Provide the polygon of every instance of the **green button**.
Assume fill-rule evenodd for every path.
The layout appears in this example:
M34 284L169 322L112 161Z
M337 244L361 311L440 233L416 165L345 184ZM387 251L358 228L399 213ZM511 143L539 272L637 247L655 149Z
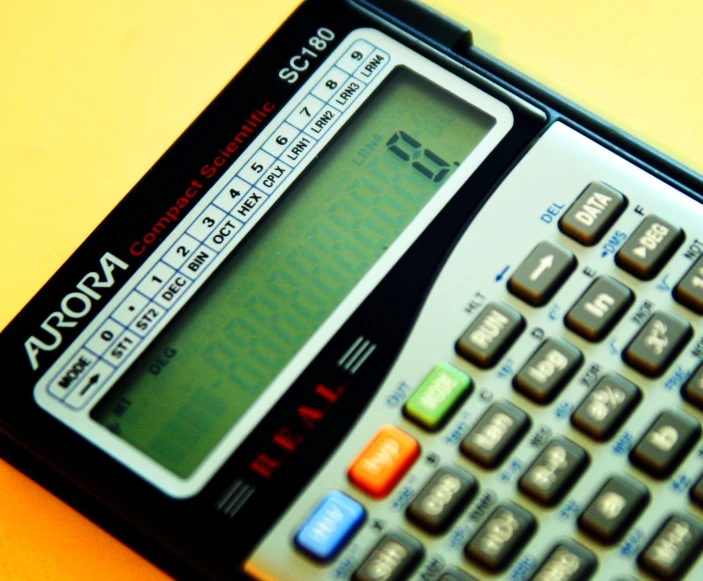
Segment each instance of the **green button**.
M439 363L423 381L406 403L403 409L405 416L428 430L437 430L448 418L450 414L470 392L471 384L470 378L465 374L447 363Z

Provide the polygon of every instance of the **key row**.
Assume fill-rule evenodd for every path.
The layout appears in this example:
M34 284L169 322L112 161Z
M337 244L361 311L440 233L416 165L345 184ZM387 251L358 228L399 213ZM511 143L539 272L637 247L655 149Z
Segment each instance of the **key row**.
M612 545L620 541L641 515L652 499L646 487L630 476L619 474L608 478L586 506L577 519L579 530L605 545ZM504 501L493 510L464 546L464 554L469 561L494 573L502 572L524 548L537 529L537 519L528 511L514 502ZM337 556L365 521L366 511L360 503L340 491L329 491L307 518L295 536L295 544L303 553L319 562L328 562ZM429 480L406 510L407 519L431 534L447 530L477 495L478 486L474 477L455 466L446 466L439 469ZM686 512L669 515L638 556L639 566L657 578L680 578L698 557L703 545L703 523ZM405 531L397 529L384 535L363 560L352 576L353 581L389 581L407 579L426 554L422 543ZM550 550L530 579L552 579L554 574L562 574L564 579L588 579L597 569L597 560L593 553L569 538L561 538ZM457 568L450 568L439 578L445 581L470 581L475 579Z
M658 415L629 455L632 463L655 478L662 478L672 473L688 454L701 435L700 424L696 419L679 410L665 410ZM601 378L571 414L571 422L574 427L595 440L604 441L612 437L642 400L641 389L618 374L608 373ZM517 406L507 401L500 401L492 404L469 431L460 445L461 453L485 468L496 468L518 444L532 425L529 416ZM403 408L403 413L409 420L430 431L435 431L445 424L471 392L473 385L469 377L447 363L441 363L434 368L411 395ZM569 375L569 359L546 343L536 352L538 364L527 363L514 379L515 388L537 401L551 389L551 381L558 381L560 372ZM389 427L377 433L379 450L388 445L386 440L394 440L393 446L409 467L419 455L419 447L414 439L396 428ZM378 499L388 494L402 473L378 484L378 472L371 478L360 477L361 487ZM703 387L703 364L682 389L698 395ZM575 454L572 444L564 444L560 453L571 455L570 464L574 465L576 457L583 458L585 454ZM549 504L558 500L559 495L549 499L532 494L535 499ZM369 454L372 458L376 450L370 445ZM351 479L357 479L355 468ZM548 374L549 379L540 380Z
M623 361L647 377L661 377L692 337L693 333L690 323L671 313L662 311L653 314L630 341L622 354ZM583 354L574 346L561 338L549 338L544 341L528 360L518 373L513 383L516 390L537 403L544 404L551 402L567 384L583 363ZM456 352L465 359L481 368L488 368L494 366L521 334L527 324L521 314L503 303L491 303L483 309L456 343ZM590 325L584 313L608 306L602 297L593 301L583 300L594 293L588 291L576 304L584 304L580 316L575 306L566 316L567 324L582 334L599 333L597 325ZM703 362L693 373L682 389L682 396L699 409L703 409ZM441 424L436 419L432 425L423 425L428 429L434 429ZM593 287L604 279L600 279L592 283ZM631 388L625 388L624 392L632 392ZM594 435L598 440L606 437Z
M508 289L511 293L532 306L543 306L551 299L576 268L577 262L573 253L549 240L539 243L517 269L508 282ZM703 314L703 256L701 256L682 277L674 288L673 295L676 301L699 314ZM610 284L610 288L615 287L617 303L629 306L628 300L633 298L632 292L623 285ZM637 246L630 251L629 240L616 256L616 261L621 267L626 264L621 256L636 256L644 246ZM662 225L663 220L656 217L648 217L643 223L643 227L653 224L651 228L667 228ZM630 273L646 280L655 276L648 270L643 270L642 276L638 276L635 266L625 268ZM680 244L680 239L673 248L668 246L666 260ZM652 265L657 264L654 255L650 255ZM640 270L645 269L642 265L631 260ZM586 337L594 341L599 339ZM656 272L662 268L658 266Z
M681 228L655 215L649 215L641 222L615 257L616 264L634 276L642 280L650 280L656 276L682 243L686 235ZM559 228L563 233L584 246L592 246L598 243L624 211L628 202L624 195L608 185L601 182L592 182L578 197L559 221ZM696 293L698 308L703 307L700 293Z
M380 428L349 466L348 476L353 485L371 497L381 499L387 497L420 456L420 446L413 437L392 425ZM691 452L701 436L701 427L696 419L678 410L665 410L655 417L629 453L629 459L634 466L651 476L660 479L670 476ZM548 506L555 506L566 495L589 465L590 460L585 450L567 438L558 435L546 445L518 481L519 490L536 502ZM500 401L492 404L471 428L459 446L462 455L486 469L496 469L518 445L531 426L531 420L525 412L510 402ZM632 409L635 392L624 391L634 386L615 375L603 378L572 414L572 424L587 434L599 436L612 432L613 418L621 418L625 410ZM699 494L691 496L695 502L703 499L703 487ZM467 489L471 488L468 481L463 484ZM454 474L453 479L462 479Z
M623 360L631 367L647 377L661 377L693 336L693 329L688 321L666 310L653 313L627 345L622 354ZM525 318L516 310L501 302L487 304L455 344L456 352L463 358L481 368L489 368L495 365L522 333L526 326ZM634 299L631 291L610 277L602 277L595 280L567 313L564 320L567 327L589 341L600 341L624 315ZM560 339L549 339L533 356L530 361L537 360L546 353L556 352L559 358L564 358L566 367L558 376L560 381L552 380L547 395L526 385L524 392L538 403L547 403L557 394L557 386L563 386L578 368L583 360L581 353L574 346Z

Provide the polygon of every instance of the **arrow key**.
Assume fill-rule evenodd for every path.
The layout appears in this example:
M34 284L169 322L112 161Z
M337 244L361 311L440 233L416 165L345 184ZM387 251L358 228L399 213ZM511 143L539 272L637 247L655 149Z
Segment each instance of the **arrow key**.
M547 303L575 269L577 264L574 254L562 247L550 241L543 241L538 244L518 268L508 282L508 288L510 292L529 304L535 306L541 306Z
M77 409L82 409L105 384L114 371L113 367L101 360L99 360L88 375L82 379L78 385L74 388L70 395L66 398L65 403L71 407Z

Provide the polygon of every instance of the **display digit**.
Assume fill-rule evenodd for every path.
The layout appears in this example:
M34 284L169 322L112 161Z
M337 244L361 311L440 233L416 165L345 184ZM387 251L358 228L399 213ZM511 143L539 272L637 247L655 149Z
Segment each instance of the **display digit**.
M441 169L436 173L419 161L414 161L411 165L426 177L436 182L440 182L448 173L450 167L448 163L436 154L427 148L420 152L421 143L402 130L400 130L393 135L387 142L387 146L390 150L404 161L410 161L411 154L400 147L400 143L406 143L413 148L412 155L412 159L417 160L422 154Z
M421 144L402 130L397 132L388 140L387 145L391 151L405 161L409 161L410 158L410 154L400 147L399 140L403 143L410 145L413 149L412 155L413 159L417 159L421 153L419 150Z

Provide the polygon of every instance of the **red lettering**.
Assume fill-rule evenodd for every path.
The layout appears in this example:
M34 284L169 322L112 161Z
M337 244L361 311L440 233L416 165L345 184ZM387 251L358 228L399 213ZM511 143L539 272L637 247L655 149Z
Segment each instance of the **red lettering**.
M134 242L130 247L130 253L134 256L140 256L145 251L145 247L142 243L138 242Z
M315 393L332 404L334 404L338 399L343 392L343 387L338 387L336 392L321 384L319 384L314 389Z
M134 256L140 256L146 251L146 247L152 244L158 240L157 236L167 229L167 225L172 221L176 221L180 211L188 205L191 199L196 197L204 185L199 180L191 180L190 185L185 191L155 224L150 232L146 233L141 241L135 242L130 246L130 253ZM219 155L214 158L211 163L203 165L199 170L199 174L209 179L216 177L219 168L225 165L231 153L237 151L240 145L249 138L248 132L254 131L247 128L247 132L241 131L236 134L235 138L222 149L218 150ZM266 102L262 107L263 111L270 112L276 107L270 102ZM254 110L266 117L260 110ZM255 118L255 112L249 118Z
M211 178L215 176L217 172L217 169L213 167L208 164L205 164L200 170L200 174L208 178Z
M255 459L249 465L250 469L265 479L269 479L278 468L280 466L280 462L263 453L259 453Z
M289 452L293 452L303 441L303 436L293 433L288 427L282 426L273 437L273 442Z
M297 411L298 415L307 429L308 430L313 430L316 424L324 417L324 413L322 411L306 406L298 406Z

